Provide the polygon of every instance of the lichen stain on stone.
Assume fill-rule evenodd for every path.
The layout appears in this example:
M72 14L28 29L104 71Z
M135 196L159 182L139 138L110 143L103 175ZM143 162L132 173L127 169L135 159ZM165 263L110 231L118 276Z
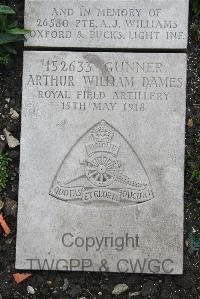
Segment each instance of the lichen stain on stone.
M98 69L99 69L104 77L111 76L111 75L107 69L106 71L105 64L105 63L103 59L102 59L97 55L89 53L85 53L87 54L83 54L83 58L87 61L92 64Z

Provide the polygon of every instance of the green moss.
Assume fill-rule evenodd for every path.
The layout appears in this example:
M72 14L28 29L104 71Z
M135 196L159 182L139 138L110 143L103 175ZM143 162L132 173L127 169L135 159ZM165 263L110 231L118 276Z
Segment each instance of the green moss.
M192 7L192 11L195 17L196 17L200 16L200 1L198 0L190 0L191 5Z
M187 160L187 165L188 173L190 181L193 181L197 183L200 183L200 154L192 154L194 155L189 154Z
M199 147L200 147L200 132L198 132L195 138L195 145ZM200 149L199 148L199 150L200 150Z
M195 193L200 194L200 132L198 132L195 137L194 140L194 146L192 152L187 152L186 157L186 188L190 190L194 189Z
M0 154L0 191L2 191L6 186L9 176L9 167L8 169L9 163L11 160L8 156L7 154Z

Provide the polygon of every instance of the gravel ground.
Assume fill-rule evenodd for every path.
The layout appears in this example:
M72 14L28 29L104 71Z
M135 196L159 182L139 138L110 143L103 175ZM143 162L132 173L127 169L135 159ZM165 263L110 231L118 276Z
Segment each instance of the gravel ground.
M18 55L16 55L12 64L6 67L0 66L0 152L7 152L12 159L9 165L9 180L7 186L0 195L0 200L4 205L2 211L12 231L9 237L5 237L0 227L0 299L9 298L61 298L65 299L76 298L98 298L107 299L117 297L111 294L115 286L120 283L126 284L120 287L125 290L116 298L133 298L140 299L144 298L161 299L196 299L200 298L200 265L199 252L189 253L187 238L189 233L193 232L200 233L200 180L192 178L192 169L200 168L200 131L200 70L199 39L193 27L199 26L200 21L190 16L190 32L188 52L187 118L186 123L186 157L185 202L185 231L184 276L175 275L171 276L167 275L124 274L98 273L47 272L41 271L34 271L31 277L22 283L17 285L14 280L12 274L16 272L14 268L15 256L16 228L16 219L19 165L19 160L20 146L11 150L4 139L3 130L5 127L13 136L19 140L20 136L20 121L22 74L22 64L23 44L17 45ZM4 1L4 4L10 4L17 10L18 18L21 23L23 22L23 1L17 0ZM13 116L11 108L20 114Z

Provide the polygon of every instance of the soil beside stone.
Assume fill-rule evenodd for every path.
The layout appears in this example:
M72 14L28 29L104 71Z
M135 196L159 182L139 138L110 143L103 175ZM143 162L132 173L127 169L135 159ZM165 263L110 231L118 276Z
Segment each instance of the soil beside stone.
M20 146L11 149L4 140L3 129L7 129L15 138L20 139L20 118L12 118L10 112L11 107L20 114L21 109L22 87L23 44L18 44L17 49L18 53L14 58L13 62L8 66L0 66L0 151L7 152L12 159L9 166L10 177L7 186L0 195L0 200L4 203L3 212L12 232L9 237L5 237L0 227L0 299L25 298L61 298L65 299L76 298L100 298L105 299L116 298L116 295L112 294L113 290L117 284L126 284L129 290L124 286L118 293L117 298L122 299L129 298L144 299L142 298L163 299L196 299L200 298L200 253L197 252L189 253L187 243L184 249L184 275L155 275L108 273L58 272L48 271L33 271L32 276L21 284L17 285L14 280L12 274L16 272L14 267L15 259L16 233L16 225L17 221L16 214L18 195L19 160L20 150ZM185 196L185 234L184 239L186 240L189 233L194 232L200 233L200 184L192 178L188 168L188 160L193 158L195 162L199 150L196 139L200 130L200 52L200 39L194 31L195 24L200 25L200 21L194 19L191 15L190 20L190 28L188 54L187 112L186 127L186 163ZM19 21L23 23L23 1L17 0L11 0L9 1L3 1L4 4L11 5L16 9Z

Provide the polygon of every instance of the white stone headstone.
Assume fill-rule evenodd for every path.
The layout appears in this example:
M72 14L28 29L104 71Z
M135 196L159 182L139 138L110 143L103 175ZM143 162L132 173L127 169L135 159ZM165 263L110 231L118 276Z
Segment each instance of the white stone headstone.
M17 269L71 270L178 274L182 273L183 251L183 202L184 160L186 77L186 54L134 53L65 52L39 52L29 51L24 53L23 96L18 224L16 264Z
M26 0L25 15L25 28L32 30L27 36L26 46L62 47L91 48L124 48L131 49L135 48L158 49L187 49L188 25L188 16L189 0L108 0L79 0L75 1L63 0Z

